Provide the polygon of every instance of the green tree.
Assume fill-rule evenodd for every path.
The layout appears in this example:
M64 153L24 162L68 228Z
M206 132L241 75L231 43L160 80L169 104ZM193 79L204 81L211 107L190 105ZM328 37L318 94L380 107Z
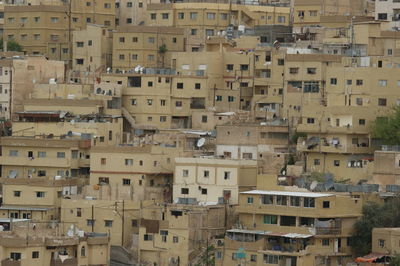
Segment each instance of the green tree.
M160 55L162 59L162 68L164 68L165 60L165 54L166 54L168 50L166 45L164 44L162 44L159 48L158 52Z
M199 262L195 265L198 266L214 266L215 264L215 247L212 245L211 245L206 248L208 249L204 251L201 256Z
M395 254L391 259L389 265L390 266L399 266L400 264L400 254Z
M362 256L370 253L372 245L372 228L393 227L400 227L400 197L396 197L387 201L383 204L379 204L374 202L369 202L364 205L362 210L363 216L355 223L354 228L354 232L352 238L352 247L353 251L356 256Z
M18 43L15 41L7 41L7 51L11 51L22 52L22 46ZM1 39L0 42L0 49L3 50L4 50L3 41L3 39Z
M400 145L400 107L395 107L391 113L389 113L387 117L382 117L378 118L373 122L372 127L372 133L373 137L381 140L383 144L390 145Z

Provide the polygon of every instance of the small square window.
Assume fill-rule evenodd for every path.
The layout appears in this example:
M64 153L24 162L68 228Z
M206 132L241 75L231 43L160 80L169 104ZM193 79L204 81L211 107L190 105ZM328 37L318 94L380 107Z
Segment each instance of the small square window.
M330 208L330 201L323 201L323 208Z
M203 195L207 195L207 189L202 188L201 191L201 192Z
M189 188L181 188L181 194L185 195L189 194Z
M33 251L32 254L32 258L35 259L39 258L39 251Z
M337 167L340 166L340 160L334 160L333 164L335 164L333 165Z
M322 245L325 246L329 246L329 239L322 239Z

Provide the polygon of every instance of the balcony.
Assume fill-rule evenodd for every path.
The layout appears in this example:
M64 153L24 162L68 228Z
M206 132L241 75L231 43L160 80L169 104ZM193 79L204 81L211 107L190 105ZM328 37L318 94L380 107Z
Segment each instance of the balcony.
M51 259L50 262L50 266L77 266L78 264L78 262L77 258L68 258L62 262L61 259Z
M1 266L19 266L21 265L21 261L16 261L8 259L3 260L1 262Z
M20 156L22 157L15 156L17 157L9 156L0 156L0 164L3 165L27 166L38 167L46 167L53 166L51 167L69 168L70 166L70 162L68 159L64 158L50 158L48 157L44 158L40 158L34 157L36 158L25 157Z
M316 234L319 235L337 235L341 234L341 228L339 227L315 227Z

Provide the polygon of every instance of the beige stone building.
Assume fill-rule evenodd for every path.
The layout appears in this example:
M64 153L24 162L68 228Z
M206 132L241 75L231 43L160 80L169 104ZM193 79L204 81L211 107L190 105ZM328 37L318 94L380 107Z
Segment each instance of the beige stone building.
M12 231L0 232L0 258L2 265L19 265L23 266L36 265L50 266L53 265L109 265L110 251L109 240L107 234L77 234L71 230L71 235L65 235L66 232L61 232L61 224L55 224L53 228L44 223L25 222L13 223Z
M240 160L208 158L175 158L174 184L173 187L173 199L175 203L192 204L198 202L215 202L226 202L233 205L238 204L238 200L239 192L256 187L257 171L257 162L252 160Z
M1 137L2 155L0 158L0 164L2 165L1 174L1 178L21 178L46 177L53 180L56 176L67 177L89 177L89 163L90 155L89 151L91 144L91 140L69 139L60 139L17 137Z
M360 217L363 204L368 198L373 200L375 196L371 195L366 198L362 195L355 196L324 193L285 191L269 191L255 190L240 193L238 210L240 227L227 231L224 241L216 250L216 265L228 265L239 264L246 261L246 265L296 265L300 266L325 265L342 265L353 261L351 257L351 244L350 239L355 221Z
M146 25L157 26L163 25L176 27L185 29L185 33L188 37L187 42L187 51L198 51L202 49L206 39L210 36L218 35L227 30L228 25L251 27L258 25L270 24L275 25L289 25L290 15L290 8L286 7L262 6L221 3L200 3L189 2L185 3L178 3L168 4L164 3L154 4L148 4L147 8Z
M160 26L132 26L118 27L116 32L113 35L113 60L112 64L113 70L117 72L124 71L133 71L137 66L153 68L171 68L171 54L175 52L182 52L185 48L185 41L184 30L180 28L162 26L165 24L160 24ZM161 47L165 47L166 50L162 52Z
M40 222L60 220L60 215L61 199L64 197L69 197L72 195L76 195L80 186L81 182L76 179L54 178L34 177L36 178L2 178L1 182L2 188L2 204L0 207L0 218L19 219L27 219Z
M156 200L164 202L171 202L172 198L172 191L174 164L174 158L184 155L183 149L178 147L164 147L153 145L142 145L139 147L125 145L118 147L96 147L91 149L91 154L90 165L91 169L90 178L90 184L94 187L87 193L99 199L123 199L136 201L145 200Z
M73 31L73 50L72 67L75 75L79 76L83 76L87 73L97 73L104 72L109 67L111 67L112 57L112 31L105 25L87 24L86 29Z
M56 3L34 3L30 5L5 5L5 13L4 32L5 40L13 40L22 45L25 53L29 55L45 55L51 59L60 60L64 61L72 66L70 61L72 58L72 31L85 29L88 23L103 25L111 28L115 28L115 4L111 1L107 0L95 1L86 1L72 0L69 2L59 1Z

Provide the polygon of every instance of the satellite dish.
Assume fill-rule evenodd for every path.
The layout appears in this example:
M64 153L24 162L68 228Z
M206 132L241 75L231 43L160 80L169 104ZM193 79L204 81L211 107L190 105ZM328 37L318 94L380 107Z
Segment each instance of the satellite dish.
M9 174L9 178L16 178L17 174L17 171L13 170L11 170Z
M206 140L204 139L206 138L200 138L197 143L197 147L199 147L199 148L203 146L204 145Z
M313 181L310 186L310 190L313 190L317 187L318 183L317 181Z

